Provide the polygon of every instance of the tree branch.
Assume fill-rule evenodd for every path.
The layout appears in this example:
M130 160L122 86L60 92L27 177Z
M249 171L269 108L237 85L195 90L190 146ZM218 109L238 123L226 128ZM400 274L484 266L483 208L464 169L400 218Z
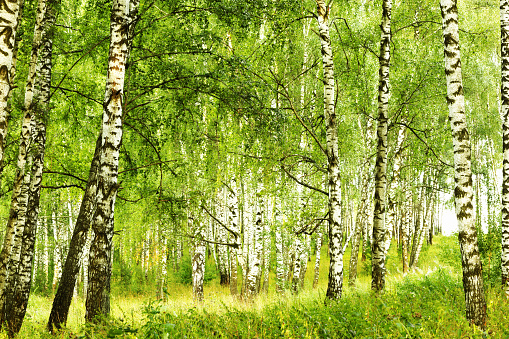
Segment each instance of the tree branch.
M211 217L224 228L229 232L236 238L240 237L239 236L239 234L235 231L226 226L225 224L218 219L203 205L201 205L202 209L204 209L210 217Z
M318 188L312 186L301 181L296 178L285 168L283 164L281 164L281 169L292 179L299 184L312 190L314 190L328 196L328 192L326 192Z

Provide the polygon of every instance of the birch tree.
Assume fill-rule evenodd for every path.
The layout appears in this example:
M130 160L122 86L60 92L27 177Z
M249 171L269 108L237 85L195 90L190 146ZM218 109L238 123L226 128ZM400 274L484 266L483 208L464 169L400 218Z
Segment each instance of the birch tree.
M378 104L377 152L375 170L375 205L374 212L372 254L372 289L376 291L384 290L385 280L386 269L385 265L386 255L385 243L390 236L384 221L385 213L386 178L387 166L387 135L388 103L390 94L389 81L390 48L391 38L391 18L392 0L384 0L382 3L382 22L380 26L382 30L379 61L380 63L379 73Z
M471 165L471 152L469 135L466 124L465 105L463 92L458 25L458 13L456 0L440 0L444 43L445 72L447 85L447 101L449 109L449 117L453 141L455 182L454 199L459 231L458 235L462 256L463 282L466 304L466 319L483 329L486 325L486 311L487 307L485 299L481 263L477 240L477 232L474 222L473 207L472 203L473 197Z
M6 318L8 326L9 335L13 336L19 332L25 315L32 283L31 277L39 212L40 194L43 172L46 141L46 123L49 119L49 106L51 79L53 36L55 19L60 0L48 0L47 7L44 18L44 23L38 60L36 79L34 85L34 91L32 103L29 107L32 117L32 137L30 150L31 164L30 183L28 189L27 212L22 237L20 261L11 283L10 293L6 308Z
M89 232L95 201L97 185L97 172L99 165L99 158L102 139L101 132L96 143L95 152L90 167L88 180L82 200L80 210L77 218L63 270L56 294L54 298L47 326L48 330L52 332L56 329L60 329L62 325L66 324L68 314L72 299L74 287L80 270L80 261L83 256L87 254L85 250ZM88 282L88 263L84 271Z
M32 160L30 147L34 124L36 123L32 120L34 91L34 84L38 63L39 49L42 43L44 27L44 20L46 9L46 0L39 0L37 7L37 14L32 45L27 83L25 90L24 110L17 162L16 173L11 202L2 251L0 255L0 327L7 320L8 316L6 313L12 300L8 297L14 293L15 284L14 275L19 265L21 257L22 238L26 220L29 196L31 167Z
M111 272L110 267L113 230L114 207L118 188L118 164L120 147L122 136L122 100L124 89L125 68L128 51L128 37L129 13L135 6L130 5L129 1L121 0L113 0L110 23L110 46L107 79L103 107L104 107L102 124L100 162L98 170L97 197L96 209L93 217L91 226L94 231L94 238L92 242L90 251L89 282L86 303L86 321L92 321L98 314L106 314L109 310L109 300L107 300L107 287L109 283ZM139 3L134 1L136 8Z
M503 140L503 173L502 196L502 257L501 261L502 277L502 286L507 298L509 298L509 0L500 0L500 7L501 29L501 100L500 109L502 118Z
M8 102L13 84L13 65L16 41L16 35L18 27L18 18L20 11L24 4L24 0L5 0L3 4L0 8L0 17L2 24L0 35L0 62L0 166L3 166L5 144L5 140L7 133L7 122L9 114Z
M330 261L328 282L328 286L326 294L326 299L336 300L340 298L342 293L343 277L342 229L341 228L341 184L339 168L339 159L337 122L335 110L335 96L334 67L331 43L330 39L328 22L332 0L327 7L324 0L316 0L317 8L317 16L321 46L324 80L324 115L326 127L326 135L327 145L326 152L327 156L328 188L329 230L329 241Z

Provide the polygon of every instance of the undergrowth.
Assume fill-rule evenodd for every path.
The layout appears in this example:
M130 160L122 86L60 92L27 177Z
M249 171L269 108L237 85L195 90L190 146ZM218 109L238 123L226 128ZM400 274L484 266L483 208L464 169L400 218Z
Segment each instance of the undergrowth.
M155 300L155 292L148 295L123 295L117 291L112 297L112 314L110 318L102 319L95 324L83 325L84 301L80 297L73 302L66 330L59 333L56 338L299 338L509 338L509 307L499 288L488 288L486 295L489 318L485 334L471 325L465 320L465 305L461 279L461 268L458 242L454 237L435 237L436 244L424 249L421 254L419 270L403 276L399 267L401 263L396 249L391 246L386 291L376 296L370 289L370 277L361 270L356 287L349 287L345 278L343 297L338 301L324 304L327 275L327 254L322 252L322 267L319 287L311 290L312 270L308 270L305 289L297 296L290 293L278 294L273 290L261 295L252 304L231 297L228 288L219 287L217 279L205 286L205 302L199 303L193 302L190 287L173 281L168 289L167 301ZM30 298L28 313L19 338L55 338L44 331L52 298L37 295ZM347 264L349 257L348 250L344 258Z

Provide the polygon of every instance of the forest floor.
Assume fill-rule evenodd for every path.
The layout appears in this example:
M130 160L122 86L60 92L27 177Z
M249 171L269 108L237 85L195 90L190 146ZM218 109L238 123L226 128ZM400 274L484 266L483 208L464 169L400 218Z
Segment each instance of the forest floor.
M457 238L440 236L434 238L434 245L423 248L418 270L406 275L401 274L399 257L395 249L391 248L388 263L388 276L385 293L377 296L370 290L369 265L359 261L359 279L355 287L349 287L346 272L343 296L340 301L324 305L327 276L327 258L324 250L319 288L311 289L314 259L309 263L304 290L296 296L289 293L279 295L272 290L259 296L252 304L231 298L228 288L221 287L216 279L205 285L205 302L196 304L192 298L192 287L170 282L166 301L156 300L155 292L141 295L121 295L120 289L115 289L112 298L112 316L98 325L84 325L84 300L78 298L73 301L66 330L53 337L46 333L45 328L53 298L35 294L31 296L20 338L209 338L213 337L232 338L454 338L509 338L509 306L496 284L488 284L486 293L489 316L486 333L468 324L464 314L465 306L461 280L461 265ZM348 268L349 251L345 255L345 268Z

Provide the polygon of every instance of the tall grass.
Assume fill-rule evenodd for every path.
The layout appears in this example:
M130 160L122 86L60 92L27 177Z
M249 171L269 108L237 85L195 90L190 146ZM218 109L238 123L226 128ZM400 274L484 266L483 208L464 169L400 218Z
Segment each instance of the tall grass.
M327 255L324 249L318 289L312 289L314 257L309 264L304 290L296 296L288 292L278 295L272 288L251 303L235 299L215 280L205 286L205 301L201 303L193 302L191 287L171 282L168 288L167 301L155 300L155 288L151 295L123 295L117 291L112 297L112 315L97 325L84 325L84 301L80 298L73 301L66 331L59 333L56 337L123 338L319 338L478 338L486 337L503 338L509 337L509 306L498 289L487 290L489 320L487 333L483 333L468 324L464 314L465 306L460 274L461 268L458 243L454 237L435 237L435 245L424 248L420 260L419 270L404 276L401 272L399 257L395 248L390 249L388 264L388 279L385 292L377 296L370 291L369 263L364 270L360 261L359 280L355 287L349 288L346 279L343 296L340 301L323 305L327 279ZM51 298L34 295L30 299L27 316L19 338L51 338L44 330L51 304ZM345 256L345 269L348 265L349 252Z

